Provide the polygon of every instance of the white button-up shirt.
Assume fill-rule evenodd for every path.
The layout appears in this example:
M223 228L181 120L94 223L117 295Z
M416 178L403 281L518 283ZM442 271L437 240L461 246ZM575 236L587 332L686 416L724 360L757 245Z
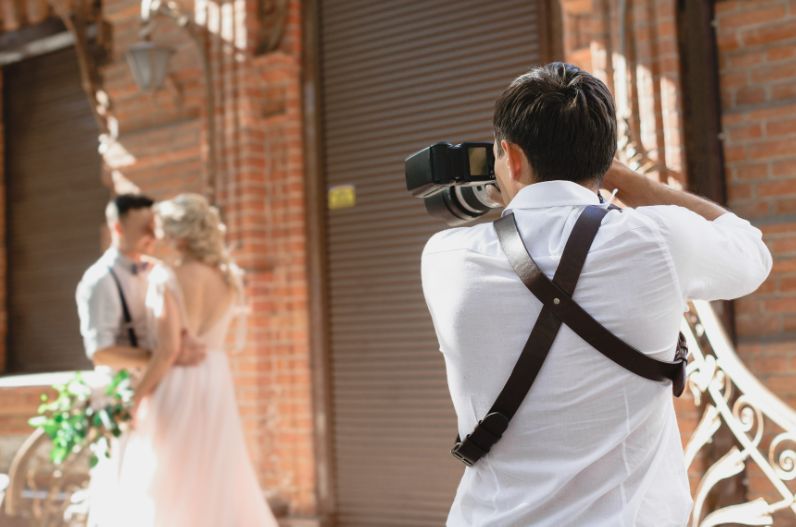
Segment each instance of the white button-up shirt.
M473 468L466 468L447 520L450 527L529 526L682 527L687 523L691 499L670 384L642 379L603 356L563 324L539 375L502 439ZM730 212L711 222L678 206L654 206L608 212L593 244L574 293L574 300L619 338L656 359L672 361L686 299L732 299L753 292L768 275L772 262L759 230ZM486 414L508 378L540 312L542 304L522 285L501 249L492 223L443 231L430 238L421 257L423 289L446 364L448 382L461 436L466 436ZM571 230L584 205L599 203L597 195L580 185L562 180L526 186L509 204L529 252L545 274L552 278Z
M148 284L147 277L149 269L138 269L133 273L135 263L121 254L114 248L110 248L86 271L77 287L76 296L81 331L87 356L91 359L97 350L116 345L131 346L127 329L124 322L122 306L118 289L109 270L112 267L121 284L131 316L139 347L147 346L147 322L145 302Z

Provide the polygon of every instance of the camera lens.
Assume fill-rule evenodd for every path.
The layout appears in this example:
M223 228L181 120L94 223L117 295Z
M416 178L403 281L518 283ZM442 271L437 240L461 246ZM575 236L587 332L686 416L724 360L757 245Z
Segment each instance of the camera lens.
M441 219L451 226L459 226L470 222L486 214L492 209L501 207L488 197L488 184L475 186L451 186L429 197L424 200L427 211L432 215Z

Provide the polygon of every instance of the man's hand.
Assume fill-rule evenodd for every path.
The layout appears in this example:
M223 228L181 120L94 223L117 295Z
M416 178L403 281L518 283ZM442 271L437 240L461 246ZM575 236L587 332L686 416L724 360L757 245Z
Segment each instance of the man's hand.
M617 188L619 199L631 206L650 205L652 197L649 195L653 182L644 176L635 172L624 164L616 159L614 159L611 166L603 178L603 187L610 192Z
M684 191L679 190L648 178L635 172L621 162L614 160L612 165L603 178L603 187L609 190L618 189L618 199L629 206L634 207L653 205L675 205L684 207L698 214L711 221L727 212L724 208L706 199Z
M185 330L183 330L181 336L181 344L180 351L175 362L175 365L180 366L193 366L202 362L206 356L206 346L194 338Z

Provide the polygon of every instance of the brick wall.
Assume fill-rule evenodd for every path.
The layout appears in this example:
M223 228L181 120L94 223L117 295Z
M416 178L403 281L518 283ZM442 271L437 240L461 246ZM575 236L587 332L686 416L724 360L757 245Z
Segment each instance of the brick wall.
M304 174L302 141L300 1L289 2L284 35L277 49L269 53L256 53L262 38L255 3L238 1L223 6L202 0L180 6L193 12L204 36L216 98L211 106L206 101L202 51L171 19L160 19L152 40L175 48L166 89L154 94L141 94L135 85L123 54L139 37L140 2L136 0L108 0L103 3L103 16L113 27L113 56L101 73L120 129L119 142L129 159L115 168L143 191L160 200L180 192L203 192L208 169L208 143L212 136L218 155L215 190L208 194L220 206L237 259L247 273L247 297L251 309L239 342L237 332L230 341L236 349L232 359L237 395L248 447L260 482L272 501L285 506L290 517L312 519L318 515L316 502L308 329L308 296L306 271ZM35 410L42 387L0 389L0 459L12 451L28 431L26 420ZM215 118L215 134L211 136L207 123L208 111ZM104 182L111 186L110 170L105 171ZM0 342L3 317L0 311Z
M716 4L716 27L719 50L725 160L730 207L760 227L774 256L773 273L758 292L735 303L739 351L744 361L760 380L792 407L796 405L796 228L796 0L759 0L754 2L721 1ZM759 473L750 472L749 479L749 494L770 496L768 485ZM777 525L796 525L789 514L777 518Z
M218 156L214 197L221 209L236 256L247 273L250 314L246 317L245 342L232 359L238 399L249 450L262 486L279 501L287 505L292 517L312 517L316 515L309 349L307 333L308 299L305 257L304 196L300 92L301 34L299 1L290 2L285 34L277 50L267 54L256 54L258 23L252 6L242 2L231 3L219 12L216 5L199 0L194 5L197 23L208 30L207 46L216 98L212 109L206 104L201 56L196 45L169 20L161 21L153 39L177 49L171 64L172 80L164 91L151 95L139 94L121 54L137 39L139 2L132 0L109 0L104 4L105 16L114 26L114 61L104 69L105 86L111 97L121 129L120 142L135 159L135 163L121 169L125 176L158 199L183 191L201 191L207 167L209 133L206 113L213 111Z

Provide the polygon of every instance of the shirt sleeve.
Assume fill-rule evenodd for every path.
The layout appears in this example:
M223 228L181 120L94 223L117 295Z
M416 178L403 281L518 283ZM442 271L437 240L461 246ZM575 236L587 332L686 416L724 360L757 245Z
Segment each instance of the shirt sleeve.
M91 359L98 350L114 345L122 313L115 285L106 277L90 282L84 280L77 286L76 299L80 324L80 329L84 344L86 355Z
M684 297L709 301L734 299L751 293L761 285L770 272L772 265L771 253L762 240L762 232L745 220L729 212L712 221L707 220L701 216L685 208L677 206L652 206L635 209L640 213L652 219L657 223L672 258L672 262Z

